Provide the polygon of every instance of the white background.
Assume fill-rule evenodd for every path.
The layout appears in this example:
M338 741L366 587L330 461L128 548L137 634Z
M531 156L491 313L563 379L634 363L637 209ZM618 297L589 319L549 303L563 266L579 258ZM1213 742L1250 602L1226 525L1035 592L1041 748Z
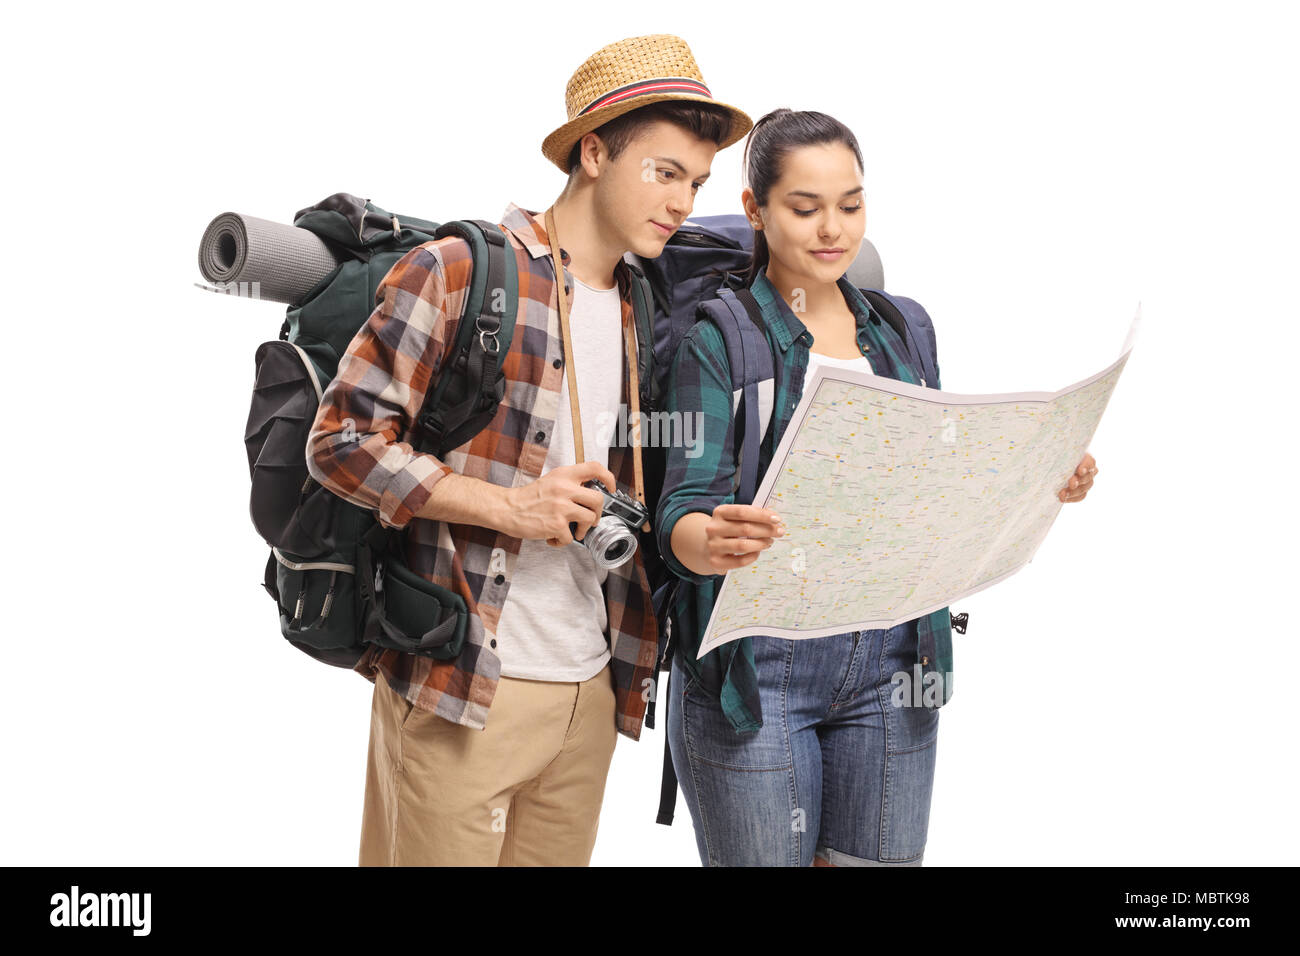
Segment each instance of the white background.
M542 210L563 186L539 144L564 118L563 85L585 56L620 37L669 31L687 39L715 96L759 116L776 106L827 111L855 129L866 155L868 234L883 255L888 289L921 300L936 321L944 383L952 391L1057 390L1114 360L1140 298L1143 329L1092 447L1101 469L1088 501L1067 507L1028 569L955 608L970 613L970 633L955 636L956 694L942 714L926 864L1290 864L1296 856L1294 513L1297 212L1295 18L1279 3L534 5L369 3L58 6L56 13L11 12L5 63L7 337L4 363L6 548L0 862L42 864L355 864L372 686L359 676L314 663L283 641L260 577L267 550L248 520L248 472L242 440L257 344L276 337L283 308L198 291L197 243L208 220L226 210L289 222L295 211L340 190L425 219L496 218L509 201ZM655 825L663 731L617 744L593 864L698 864L684 801L672 829ZM696 214L739 212L740 146L718 154Z

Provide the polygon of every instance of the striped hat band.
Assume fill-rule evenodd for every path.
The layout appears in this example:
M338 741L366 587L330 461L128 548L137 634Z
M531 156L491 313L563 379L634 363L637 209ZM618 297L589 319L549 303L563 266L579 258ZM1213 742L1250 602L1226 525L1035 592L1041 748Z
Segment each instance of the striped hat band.
M618 88L599 97L577 112L578 117L592 110L624 101L637 96L653 94L674 93L684 93L712 98L710 91L703 83L686 78L670 77L649 79Z

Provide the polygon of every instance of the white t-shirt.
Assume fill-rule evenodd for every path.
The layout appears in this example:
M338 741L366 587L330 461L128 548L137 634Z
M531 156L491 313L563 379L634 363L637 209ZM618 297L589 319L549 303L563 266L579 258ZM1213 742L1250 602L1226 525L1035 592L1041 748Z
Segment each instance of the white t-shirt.
M875 373L867 356L864 355L854 359L843 359L824 355L810 351L808 357L808 363L803 382L801 396L807 392L808 385L817 366L822 365L835 368L853 369L871 374Z
M602 587L608 572L598 567L583 543L575 541L560 549L547 544L545 540L524 539L521 544L514 574L495 634L502 676L543 681L587 681L611 660L605 633L607 617ZM616 420L622 396L624 353L621 321L622 313L618 288L594 289L575 277L569 321L586 458L608 467L609 447L607 423ZM576 463L567 373L562 376L555 426L541 474Z

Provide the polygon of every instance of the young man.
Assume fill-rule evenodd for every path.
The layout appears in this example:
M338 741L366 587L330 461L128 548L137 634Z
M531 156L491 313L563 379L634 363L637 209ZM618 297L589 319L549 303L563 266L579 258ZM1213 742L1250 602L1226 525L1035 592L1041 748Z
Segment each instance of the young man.
M640 549L621 566L599 569L581 540L600 517L603 493L582 484L592 479L633 496L642 490L632 448L603 446L596 434L630 397L631 279L623 253L654 257L690 212L716 151L741 139L753 124L745 113L713 99L686 44L675 36L629 38L602 48L573 73L566 90L567 122L545 138L542 153L570 177L546 215L509 204L500 225L518 264L519 304L510 351L503 361L506 395L488 428L441 459L413 451L407 435L454 339L470 274L469 245L457 237L426 243L404 256L380 283L377 308L350 345L322 399L307 448L311 474L334 493L377 512L384 525L407 529L407 563L417 574L463 597L470 612L467 644L455 660L443 661L372 647L356 667L375 683L360 852L361 865L587 865L593 848L605 781L618 732L638 740L646 703L641 690L654 675L657 629ZM564 303L556 282L555 249L563 264Z

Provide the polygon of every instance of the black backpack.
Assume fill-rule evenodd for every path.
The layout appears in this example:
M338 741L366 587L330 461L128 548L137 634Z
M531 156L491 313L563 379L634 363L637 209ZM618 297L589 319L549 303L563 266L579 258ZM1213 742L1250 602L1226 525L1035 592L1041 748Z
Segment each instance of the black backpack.
M317 483L308 473L305 447L323 393L351 340L372 314L378 285L396 261L416 246L454 233L470 243L473 259L472 279L463 315L477 321L460 321L447 369L432 389L410 437L414 448L440 456L469 440L491 421L505 392L501 362L511 343L517 303L516 261L499 226L479 219L441 224L413 217L395 215L347 193L338 193L297 213L293 225L313 231L342 262L288 309L278 340L264 342L255 353L256 375L245 440L252 484L250 507L253 524L271 548L261 583L278 605L282 635L317 661L353 669L370 644L444 660L458 655L467 633L468 613L463 598L414 574L404 563L400 533L381 524L374 512L355 506ZM504 303L485 290L505 289Z

